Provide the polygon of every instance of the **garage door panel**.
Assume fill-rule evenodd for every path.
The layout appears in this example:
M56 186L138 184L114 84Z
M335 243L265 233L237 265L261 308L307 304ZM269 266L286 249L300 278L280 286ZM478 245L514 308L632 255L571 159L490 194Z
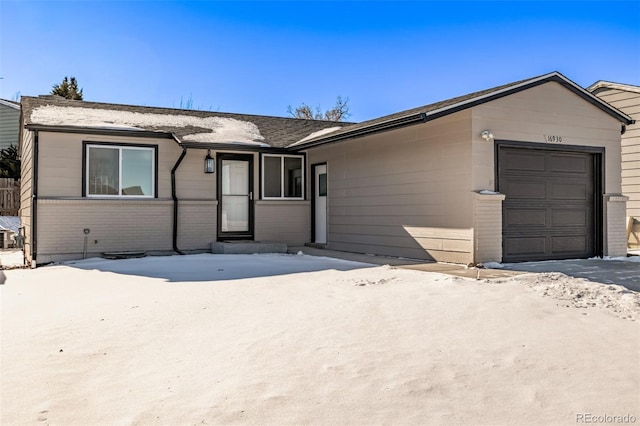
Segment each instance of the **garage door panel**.
M524 255L529 256L543 256L546 251L546 237L532 236L530 237L509 237L504 239L504 244L508 252L512 256L520 256Z
M581 154L557 154L549 156L549 171L553 173L571 174L572 173L582 174L587 173L591 163L588 158Z
M523 199L528 200L533 199L542 200L546 199L546 192L547 194L546 183L542 180L535 181L523 180L514 180L516 179L507 181L507 187L505 193L511 194L511 199Z
M592 195L590 186L586 183L570 183L572 182L565 183L557 181L550 181L550 194L552 200L570 200L589 201Z
M570 228L578 228L579 232L584 232L585 228L590 226L590 222L592 219L591 211L581 208L570 209L565 207L553 208L525 208L518 208L510 209L505 212L504 222L509 228L548 227L559 227L570 232Z
M585 252L589 249L587 236L583 235L577 235L573 236L551 236L551 251L556 254L562 254L560 253L570 254L580 254Z
M575 209L571 210L567 209L551 209L551 223L553 227L563 227L563 228L579 226L580 227L589 227L591 220L591 215L589 211L584 209Z
M503 205L503 261L518 261L589 257L594 255L595 228L594 217L594 189L593 154L588 153L506 147L500 147L498 159L499 164L498 189L506 196Z
M501 172L508 172L513 170L517 172L528 171L540 172L546 170L546 160L544 154L541 155L534 151L529 152L509 152L505 153L506 162L501 163Z
M512 227L531 227L529 226L543 227L547 226L547 218L546 209L511 209L506 212L505 222L507 226Z

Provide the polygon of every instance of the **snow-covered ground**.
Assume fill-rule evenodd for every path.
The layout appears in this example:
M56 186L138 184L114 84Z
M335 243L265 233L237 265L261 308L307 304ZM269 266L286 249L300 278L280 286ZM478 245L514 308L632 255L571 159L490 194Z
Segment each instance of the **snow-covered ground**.
M479 280L301 255L200 255L111 260L94 259L30 270L5 270L6 283L1 287L1 424L117 425L138 424L178 425L207 424L573 424L582 416L633 416L640 423L640 295L617 286L601 285L555 273L527 274L496 280Z

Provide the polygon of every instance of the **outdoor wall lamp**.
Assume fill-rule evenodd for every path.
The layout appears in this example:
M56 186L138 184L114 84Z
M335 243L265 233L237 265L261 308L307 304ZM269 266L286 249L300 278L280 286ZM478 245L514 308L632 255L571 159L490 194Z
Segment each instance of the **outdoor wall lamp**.
M484 140L489 141L493 140L494 139L494 135L489 130L485 130L481 132L481 136Z
M214 159L211 155L210 150L207 150L207 154L204 160L204 172L208 174L214 173L215 170L215 166Z

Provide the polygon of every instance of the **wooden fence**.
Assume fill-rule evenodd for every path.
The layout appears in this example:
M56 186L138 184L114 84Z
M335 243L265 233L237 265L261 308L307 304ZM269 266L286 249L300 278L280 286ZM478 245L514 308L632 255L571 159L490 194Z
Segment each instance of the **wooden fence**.
M17 216L20 203L20 179L4 178L0 178L0 215L5 216Z

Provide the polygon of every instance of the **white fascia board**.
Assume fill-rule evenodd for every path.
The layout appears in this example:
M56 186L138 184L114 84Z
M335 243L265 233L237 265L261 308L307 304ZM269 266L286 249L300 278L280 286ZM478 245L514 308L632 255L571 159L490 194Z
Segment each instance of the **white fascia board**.
M640 93L640 86L618 83L600 80L590 86L586 89L590 92L594 91L601 88L614 89L618 90L631 92L636 93Z
M19 104L15 104L11 102L1 99L0 100L0 104L17 110L20 110L20 106Z

